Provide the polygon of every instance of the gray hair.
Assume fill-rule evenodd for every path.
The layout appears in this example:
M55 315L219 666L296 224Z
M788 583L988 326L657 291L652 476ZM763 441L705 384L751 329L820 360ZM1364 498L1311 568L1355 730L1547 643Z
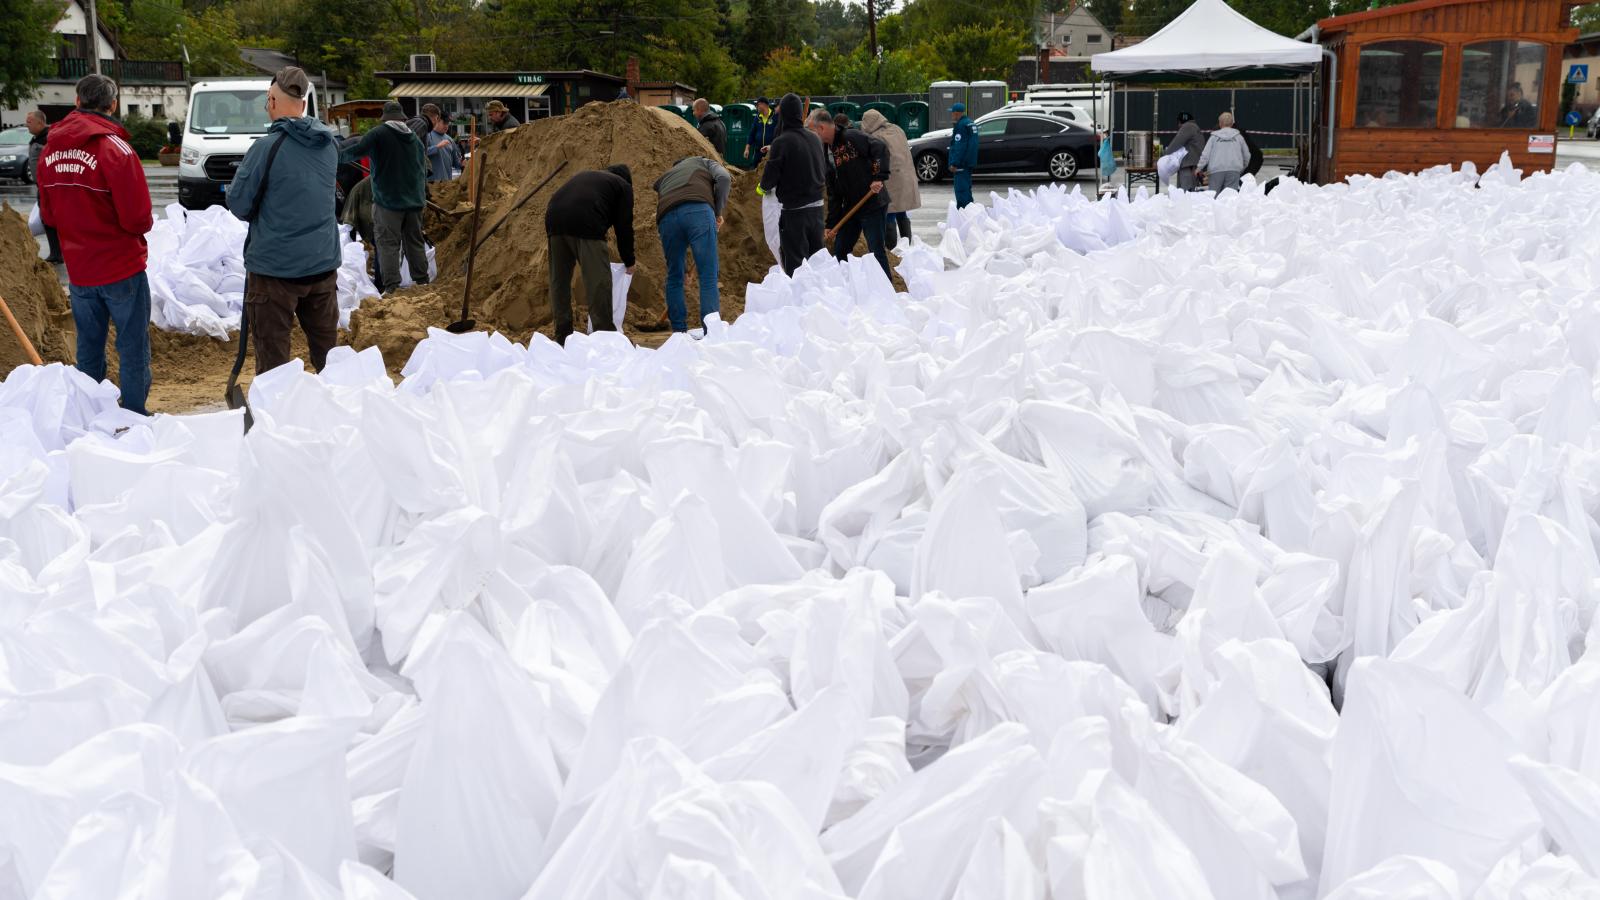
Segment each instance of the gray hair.
M832 126L834 123L833 114L824 109L816 109L811 112L807 122L808 126L823 124Z
M76 95L79 106L86 110L97 112L110 112L118 99L118 86L114 80L102 74L87 74L76 83Z
M1219 115L1218 122L1219 127L1225 128L1234 126L1234 117L1232 113L1228 111L1224 111Z
M26 118L29 119L36 119L43 123L48 124L48 120L46 116L41 110L36 109L28 112Z

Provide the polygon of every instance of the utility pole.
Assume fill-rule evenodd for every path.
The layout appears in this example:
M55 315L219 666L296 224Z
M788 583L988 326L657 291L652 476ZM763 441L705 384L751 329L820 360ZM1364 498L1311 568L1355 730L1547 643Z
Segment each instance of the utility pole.
M100 59L98 47L98 25L96 5L95 0L88 0L88 22L87 29L91 71L95 74L101 74Z
M881 75L881 63L876 35L876 21L874 0L867 0L867 10L869 30L869 53L876 64L874 76L874 87L877 88Z

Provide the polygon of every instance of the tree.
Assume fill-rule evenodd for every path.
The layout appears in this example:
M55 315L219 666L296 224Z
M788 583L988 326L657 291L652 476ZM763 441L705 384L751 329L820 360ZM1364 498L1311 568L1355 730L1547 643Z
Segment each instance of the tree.
M841 0L822 0L815 5L815 19L817 27L817 36L811 45L815 47L835 50L844 53L862 46L866 40L868 29L865 4L846 3Z
M1015 27L1004 24L964 25L937 35L920 45L916 54L930 70L942 69L945 76L966 81L993 79L1005 80L1009 77L1018 59L1032 45L1026 33Z
M1110 31L1117 32L1122 25L1124 8L1122 0L1089 0L1086 4L1089 10L1104 27Z
M61 7L48 0L0 0L0 103L10 107L18 107L34 94L39 79L53 70L52 53L60 41L52 30L61 15Z
M873 60L863 50L853 53L844 58L837 67L831 82L830 94L917 93L926 91L930 82L935 80L935 75L927 70L916 54L907 50L898 50L885 53L880 61Z
M1600 3L1574 7L1571 14L1571 22L1573 26L1579 28L1580 32L1587 33L1600 30Z
M803 47L798 50L785 47L774 51L761 68L754 73L746 83L746 92L775 97L791 91L804 96L825 96L832 92L834 71L841 62L835 53L818 51Z

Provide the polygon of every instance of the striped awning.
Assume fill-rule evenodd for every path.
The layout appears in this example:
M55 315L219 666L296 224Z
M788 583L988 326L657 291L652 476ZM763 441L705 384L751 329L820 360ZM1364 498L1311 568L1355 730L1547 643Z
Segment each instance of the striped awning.
M391 98L428 98L483 97L499 98L512 97L534 97L543 96L550 84L518 84L502 81L414 81L396 84L387 95Z

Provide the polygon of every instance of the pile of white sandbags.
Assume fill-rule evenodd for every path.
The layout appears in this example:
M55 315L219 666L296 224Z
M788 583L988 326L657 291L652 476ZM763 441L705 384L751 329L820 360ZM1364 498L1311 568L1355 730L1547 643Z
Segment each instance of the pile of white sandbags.
M0 387L0 810L0 897L958 899L1578 898L1600 893L1600 523L1595 367L1600 364L1600 234L1587 227L1600 176L1578 170L1527 179L1501 169L1228 194L1163 196L1131 206L1132 236L1096 252L998 236L1013 204L962 219L972 236L907 249L900 297L871 259L817 260L751 288L749 310L732 325L642 351L614 332L517 346L498 335L433 333L392 385L375 350L338 350L318 377L292 363L255 380L248 437L236 412L130 421L107 390L62 367L17 369Z
M244 300L245 274L243 255L247 226L222 206L213 206L193 212L173 203L147 234L152 323L159 329L227 339L229 332L238 330ZM340 225L341 266L338 271L339 328L348 328L350 314L365 299L379 295L367 271L368 256L362 242L352 237L350 226ZM430 277L436 272L431 246L427 249ZM412 284L408 272L402 272L402 287Z

